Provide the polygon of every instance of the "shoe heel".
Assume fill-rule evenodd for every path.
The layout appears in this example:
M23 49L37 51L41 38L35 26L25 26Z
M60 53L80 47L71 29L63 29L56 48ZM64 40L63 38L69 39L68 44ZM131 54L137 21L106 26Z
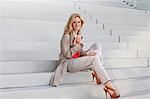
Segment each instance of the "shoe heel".
M95 75L92 73L92 82L94 82Z
M107 95L107 91L108 90L104 89L106 97L106 99L108 99Z
M92 82L94 82L94 77L96 80L97 85L98 85L102 84L101 83L100 79L98 78L96 72L95 71L91 73L92 75Z

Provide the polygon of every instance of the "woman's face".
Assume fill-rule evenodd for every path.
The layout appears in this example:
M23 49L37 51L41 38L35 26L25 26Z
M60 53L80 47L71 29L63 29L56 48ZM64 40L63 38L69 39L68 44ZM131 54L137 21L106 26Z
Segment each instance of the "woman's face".
M81 21L79 17L77 17L73 19L72 26L73 30L77 31L78 30L81 28Z

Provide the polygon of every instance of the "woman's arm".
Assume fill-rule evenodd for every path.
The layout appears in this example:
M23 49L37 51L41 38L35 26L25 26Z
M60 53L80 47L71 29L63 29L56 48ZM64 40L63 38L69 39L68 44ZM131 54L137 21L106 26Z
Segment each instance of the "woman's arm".
M65 58L71 58L72 56L70 48L70 35L68 34L64 34L66 35L63 35L61 42L61 49L63 54Z
M95 51L85 51L81 50L81 56L93 56L97 54L97 52Z
M63 35L61 43L61 49L63 54L65 58L72 58L72 53L76 52L81 50L81 46L77 44L74 44L72 47L70 44L70 35L68 34L64 34L66 35Z

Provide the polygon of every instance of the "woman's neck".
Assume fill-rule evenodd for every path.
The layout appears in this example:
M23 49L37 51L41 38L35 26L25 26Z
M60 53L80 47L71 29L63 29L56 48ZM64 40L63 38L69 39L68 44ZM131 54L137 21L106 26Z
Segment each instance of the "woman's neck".
M77 35L78 31L79 30L73 30L73 34Z

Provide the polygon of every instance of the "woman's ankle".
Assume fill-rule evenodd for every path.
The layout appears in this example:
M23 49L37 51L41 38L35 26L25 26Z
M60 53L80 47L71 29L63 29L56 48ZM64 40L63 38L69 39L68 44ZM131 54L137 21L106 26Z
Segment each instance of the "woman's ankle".
M103 85L106 87L108 87L114 89L114 87L112 83L110 82L112 81L108 81Z

